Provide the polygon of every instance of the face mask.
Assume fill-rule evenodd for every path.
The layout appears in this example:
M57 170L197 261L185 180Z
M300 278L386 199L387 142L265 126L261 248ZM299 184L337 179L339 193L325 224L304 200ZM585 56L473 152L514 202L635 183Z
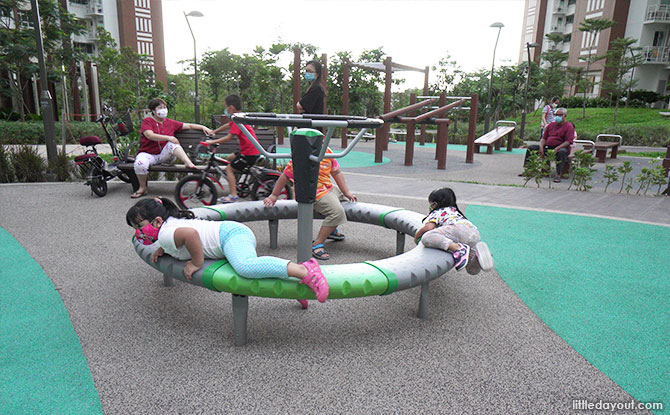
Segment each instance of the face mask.
M159 228L154 227L151 223L149 223L142 228L136 229L135 236L140 242L145 245L151 245L158 239Z
M556 123L561 123L563 120L562 116L556 116L555 115L554 120Z
M310 72L306 72L304 76L304 77L308 82L312 82L316 79L316 75L315 74Z
M229 118L231 117L229 116L233 115L229 113L227 109L224 109L224 115Z
M157 117L162 119L166 118L168 113L168 109L167 108L163 108L161 109L157 109L155 112Z

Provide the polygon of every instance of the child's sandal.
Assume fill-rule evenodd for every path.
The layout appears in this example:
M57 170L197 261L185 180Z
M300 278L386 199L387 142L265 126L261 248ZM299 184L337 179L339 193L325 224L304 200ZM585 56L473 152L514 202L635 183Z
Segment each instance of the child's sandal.
M314 257L320 260L327 260L330 258L329 254L325 249L325 248L324 244L318 244L313 246L312 247L312 253Z

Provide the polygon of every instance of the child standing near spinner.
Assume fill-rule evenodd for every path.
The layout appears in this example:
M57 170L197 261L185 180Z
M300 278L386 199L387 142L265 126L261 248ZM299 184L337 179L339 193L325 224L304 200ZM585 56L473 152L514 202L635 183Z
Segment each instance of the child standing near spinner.
M128 210L126 217L128 225L136 229L136 238L146 245L158 242L159 247L152 256L153 263L166 253L177 259L187 260L184 270L185 277L191 281L193 273L202 267L205 259L221 259L226 258L235 271L241 276L247 278L264 278L297 279L313 290L319 302L325 302L329 293L328 284L316 260L312 259L300 264L294 263L287 260L269 256L258 257L256 250L256 239L251 230L244 224L232 221L212 221L195 219L192 212L180 210L171 200L165 198L143 199Z
M416 233L415 238L416 244L420 239L422 244L429 248L437 248L451 253L454 259L454 266L456 270L461 270L465 266L468 273L473 275L479 273L481 269L488 270L493 268L493 259L486 243L482 242L477 227L467 219L457 206L456 197L452 189L448 188L442 188L433 191L429 196L430 212L424 220L425 225Z

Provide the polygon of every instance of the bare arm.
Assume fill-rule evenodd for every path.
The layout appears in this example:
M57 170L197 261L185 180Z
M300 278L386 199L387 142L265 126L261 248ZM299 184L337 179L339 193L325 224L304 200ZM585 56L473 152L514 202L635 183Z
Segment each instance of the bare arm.
M229 122L222 125L213 131L213 134L216 134L225 130L228 130L230 127L231 122Z
M216 144L223 143L229 141L233 138L233 135L229 133L229 134L217 139L210 139L205 141L209 144Z
M188 280L192 280L192 274L201 268L204 262L204 256L202 244L198 231L195 228L183 227L175 229L174 238L175 246L179 248L186 246L187 249L191 256L191 260L188 261L184 269L184 274Z
M419 239L427 232L436 228L436 226L435 222L427 222L422 228L418 230L414 238L415 243L419 244L418 243Z
M297 107L298 112L302 114L302 113L306 112L305 111L301 104L299 103L301 102L298 102L296 107Z
M190 130L188 129L199 130L203 132L203 133L207 135L211 135L213 134L212 130L202 125L190 123L183 123L182 130Z
M345 196L350 200L354 202L358 200L356 196L350 191L345 180L343 173L339 169L331 173L331 174L337 185Z
M266 207L274 206L276 202L279 195L284 187L288 184L289 180L288 176L286 174L282 173L280 177L275 184L272 193L266 198L265 198L263 202Z
M146 138L152 141L167 141L172 142L179 145L179 141L173 136L164 135L155 133L154 134L153 130L145 130L143 133Z

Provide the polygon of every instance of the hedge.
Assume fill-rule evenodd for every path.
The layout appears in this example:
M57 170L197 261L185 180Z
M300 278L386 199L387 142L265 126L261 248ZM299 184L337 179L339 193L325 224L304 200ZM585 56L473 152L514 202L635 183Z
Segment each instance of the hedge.
M10 122L12 121L0 121L0 144L45 144L45 138L43 121ZM99 137L104 140L105 135L103 130L99 123L91 122L68 122L66 125L67 144L77 144L80 138L87 135L94 135ZM56 143L61 144L61 122L55 122L55 129Z

